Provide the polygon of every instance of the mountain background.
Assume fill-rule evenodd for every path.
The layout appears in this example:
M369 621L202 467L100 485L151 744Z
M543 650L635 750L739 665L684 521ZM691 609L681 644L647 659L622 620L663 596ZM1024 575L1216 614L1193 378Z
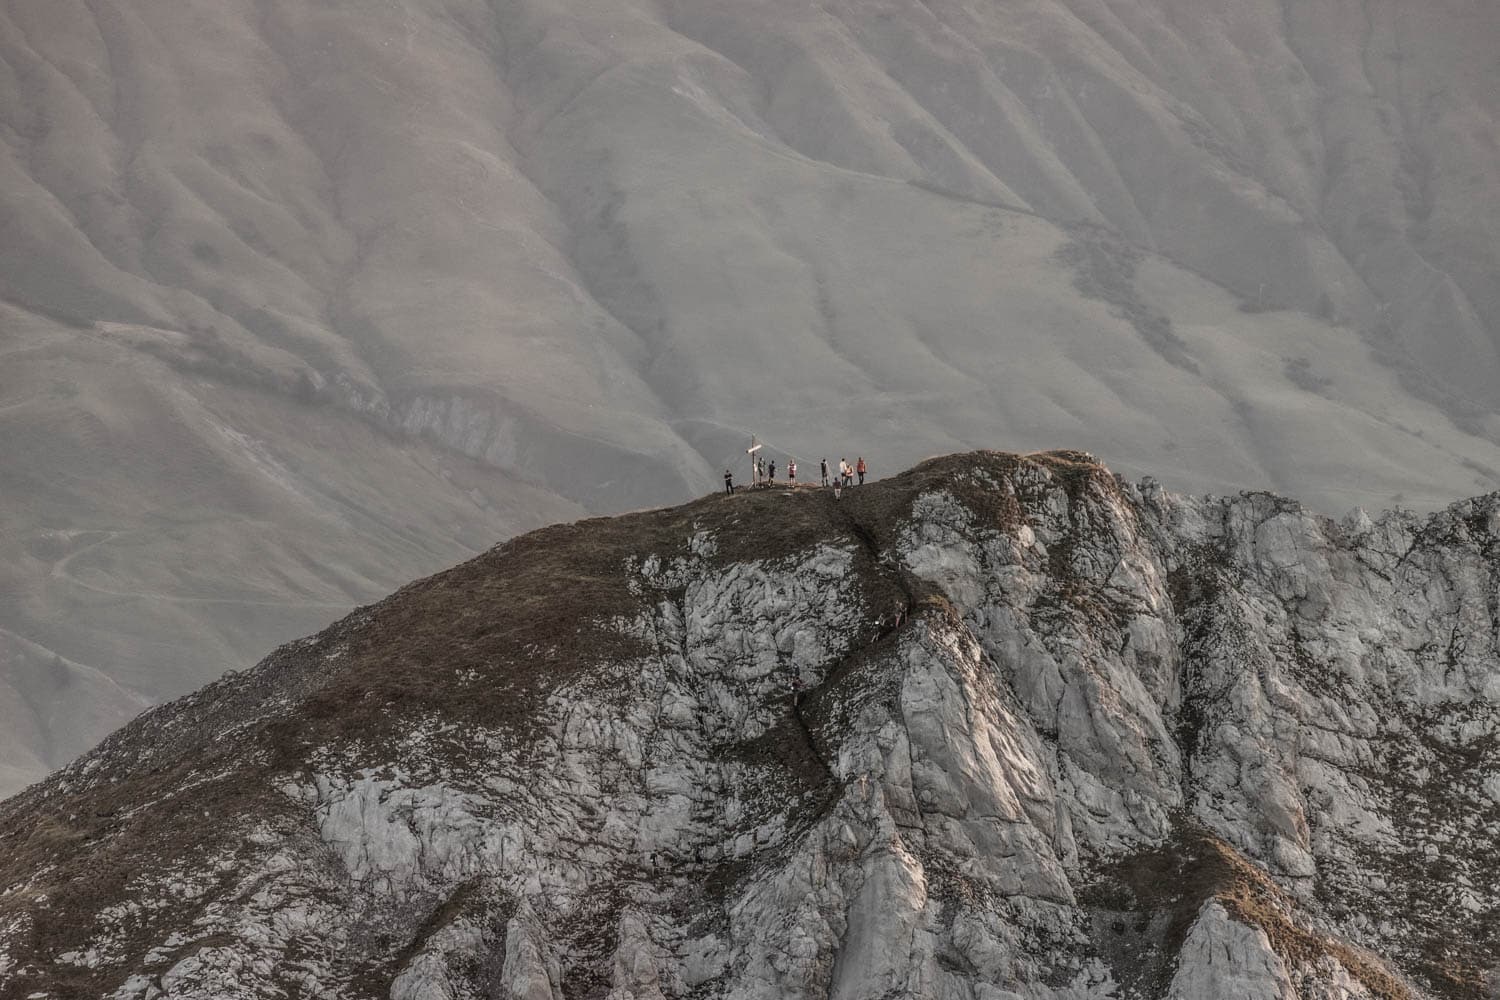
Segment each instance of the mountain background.
M1355 505L1430 507L1500 486L1500 6L1478 0L1409 4L1371 0L1064 0L962 2L321 0L6 0L0 7L0 733L0 794L65 762L146 705L196 686L400 584L546 521L654 505L711 489L752 432L804 466L863 453L877 475L929 454L977 446L1088 448L1125 473L1151 472L1181 490L1276 489L1333 512Z

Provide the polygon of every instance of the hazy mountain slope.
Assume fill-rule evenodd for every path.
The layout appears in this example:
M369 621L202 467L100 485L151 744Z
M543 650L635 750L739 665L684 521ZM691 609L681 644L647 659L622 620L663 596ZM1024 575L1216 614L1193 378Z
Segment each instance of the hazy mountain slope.
M11 792L65 762L156 699L253 660L269 642L308 632L409 575L482 550L501 532L525 529L579 508L556 496L418 439L400 440L338 411L290 401L269 408L263 393L229 382L192 377L115 340L136 337L134 330L87 335L31 331L25 344L0 348L0 410L6 431L0 450L0 481L8 492L0 525L0 790Z
M702 499L674 509L544 528L415 585L186 699L148 713L78 762L0 809L0 996L172 998L274 995L415 998L919 997L940 1000L1420 1000L1481 1000L1497 985L1495 909L1500 882L1500 622L1500 492L1422 518L1403 512L1334 522L1266 492L1198 500L1128 483L1076 453L943 457L843 496L807 487Z
M0 419L3 681L29 705L60 704L33 660L56 655L85 719L175 694L359 601L520 528L577 510L631 509L708 489L751 431L805 461L865 453L879 471L954 447L1079 445L1188 489L1273 485L1330 510L1369 500L1430 506L1495 484L1500 313L1497 17L1493 4L1189 2L872 3L403 0L389 2L7 0L0 8L0 386ZM103 722L57 731L45 708L6 706L32 739L7 744L0 765L32 776L83 748Z

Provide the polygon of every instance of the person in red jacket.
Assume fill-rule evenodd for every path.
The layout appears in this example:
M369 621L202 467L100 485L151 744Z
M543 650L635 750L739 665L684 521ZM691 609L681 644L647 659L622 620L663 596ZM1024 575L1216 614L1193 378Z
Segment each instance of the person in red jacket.
M862 456L857 458L856 468L859 484L863 486L866 472L866 463Z

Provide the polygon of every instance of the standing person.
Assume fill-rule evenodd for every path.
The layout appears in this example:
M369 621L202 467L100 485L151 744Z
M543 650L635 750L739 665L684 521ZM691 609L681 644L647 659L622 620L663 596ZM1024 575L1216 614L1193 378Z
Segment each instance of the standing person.
M862 456L857 458L856 467L859 485L863 485L867 469L865 461Z
M724 476L725 491L726 495L733 495L734 489L731 469L726 468Z
M775 478L776 464L775 460L773 458L769 464L767 482L773 482Z
M794 459L788 461L787 476L789 482L795 483L797 474L797 465Z
M821 485L825 487L829 486L828 464L825 456L825 458L820 459L821 475Z
M756 460L756 464L757 482L763 481L765 477L765 461L763 457L758 457Z

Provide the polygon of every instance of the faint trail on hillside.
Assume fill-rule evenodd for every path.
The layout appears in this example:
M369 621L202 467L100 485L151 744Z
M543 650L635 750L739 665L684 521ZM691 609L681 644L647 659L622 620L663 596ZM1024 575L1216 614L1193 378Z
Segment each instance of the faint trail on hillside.
M144 599L187 604L218 604L269 607L302 608L321 607L347 609L354 606L354 602L333 602L312 600L300 601L277 601L173 595L143 590L119 590L84 581L70 571L70 564L80 557L114 540L127 532L112 530L103 532L104 536L65 556L55 562L48 573L52 578L89 591L109 596L132 599Z

